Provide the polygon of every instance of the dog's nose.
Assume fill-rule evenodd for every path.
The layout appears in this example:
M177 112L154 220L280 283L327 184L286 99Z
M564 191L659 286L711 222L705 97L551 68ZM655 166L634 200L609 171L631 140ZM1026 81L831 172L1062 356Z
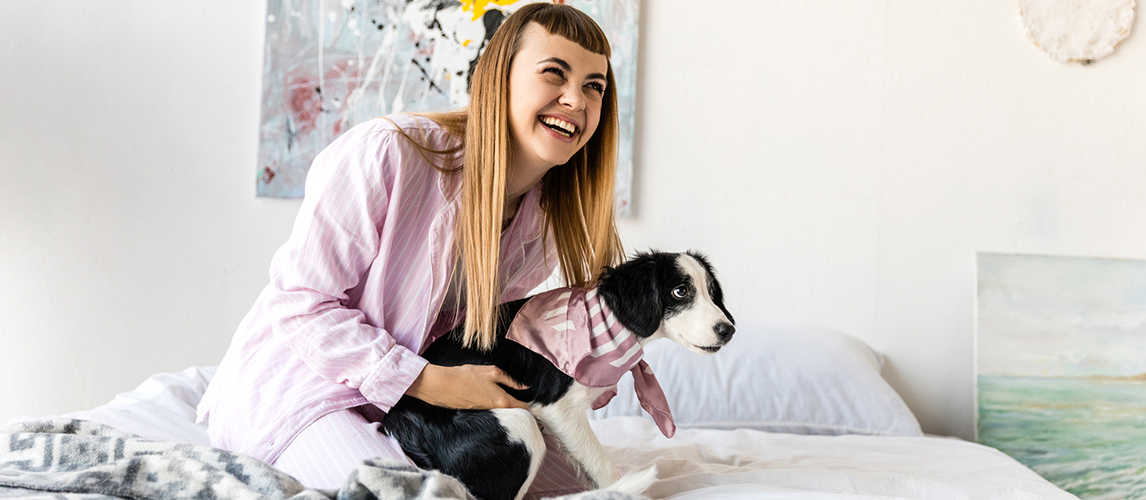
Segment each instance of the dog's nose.
M732 324L723 322L718 324L714 328L715 332L722 341L726 342L730 340L735 332L735 328Z

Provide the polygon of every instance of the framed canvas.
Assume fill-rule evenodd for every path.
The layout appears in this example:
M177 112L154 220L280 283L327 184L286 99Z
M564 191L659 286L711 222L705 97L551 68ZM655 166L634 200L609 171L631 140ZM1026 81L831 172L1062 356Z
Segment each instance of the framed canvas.
M1146 327L1146 261L980 253L977 260L977 440L1009 454L1060 487L1084 499L1146 498Z
M295 198L303 195L305 176L315 155L349 127L373 118L402 111L432 111L459 108L468 104L467 82L480 53L505 17L532 0L268 0L260 137L256 180L258 196ZM610 39L619 106L620 138L616 192L618 215L628 215L631 201L632 153L639 0L567 0L563 2L584 11L596 20Z

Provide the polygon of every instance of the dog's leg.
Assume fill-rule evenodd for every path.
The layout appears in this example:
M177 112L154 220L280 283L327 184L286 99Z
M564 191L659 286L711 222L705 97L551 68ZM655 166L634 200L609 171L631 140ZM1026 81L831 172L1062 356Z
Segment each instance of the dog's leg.
M515 496L515 500L522 500L535 478L546 453L546 446L541 432L533 415L525 410L517 409L493 409L492 411L508 434L510 439L524 445L530 454L530 461L528 474L526 479Z
M579 465L598 489L607 486L619 480L617 468L589 426L587 412L593 400L602 393L603 389L593 389L574 383L562 398L550 405L537 406L532 409L534 414L563 447L565 452Z

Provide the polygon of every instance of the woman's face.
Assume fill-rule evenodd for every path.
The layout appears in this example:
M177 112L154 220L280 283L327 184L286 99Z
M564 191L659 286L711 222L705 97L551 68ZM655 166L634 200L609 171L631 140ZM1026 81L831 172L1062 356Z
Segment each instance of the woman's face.
M548 32L538 24L530 23L522 34L521 46L511 65L509 79L509 105L511 130L516 143L513 159L514 169L524 169L513 174L539 178L553 166L566 163L592 136L598 126L603 98L607 83L608 62L606 56L588 51L576 43Z

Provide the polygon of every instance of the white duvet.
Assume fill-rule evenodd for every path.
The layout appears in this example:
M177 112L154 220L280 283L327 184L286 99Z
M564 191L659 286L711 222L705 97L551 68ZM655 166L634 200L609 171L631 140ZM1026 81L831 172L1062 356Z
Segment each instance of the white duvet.
M674 499L880 499L897 498L924 499L1077 499L996 449L952 438L865 436L822 436L772 433L748 430L680 429L673 439L663 438L652 421L636 417L618 417L592 422L593 428L616 461L629 471L657 464L659 480L645 493L651 497Z
M590 422L594 430L623 471L639 470L656 463L659 477L646 493L649 497L677 500L808 499L1077 499L1004 454L992 448L951 438L846 435L832 436L773 433L748 429L730 430L683 428L671 439L664 438L651 420L638 417L614 417ZM214 371L214 367L194 367L180 372L154 375L133 391L97 408L67 415L111 425L149 439L209 445L205 427L194 422L195 407Z

